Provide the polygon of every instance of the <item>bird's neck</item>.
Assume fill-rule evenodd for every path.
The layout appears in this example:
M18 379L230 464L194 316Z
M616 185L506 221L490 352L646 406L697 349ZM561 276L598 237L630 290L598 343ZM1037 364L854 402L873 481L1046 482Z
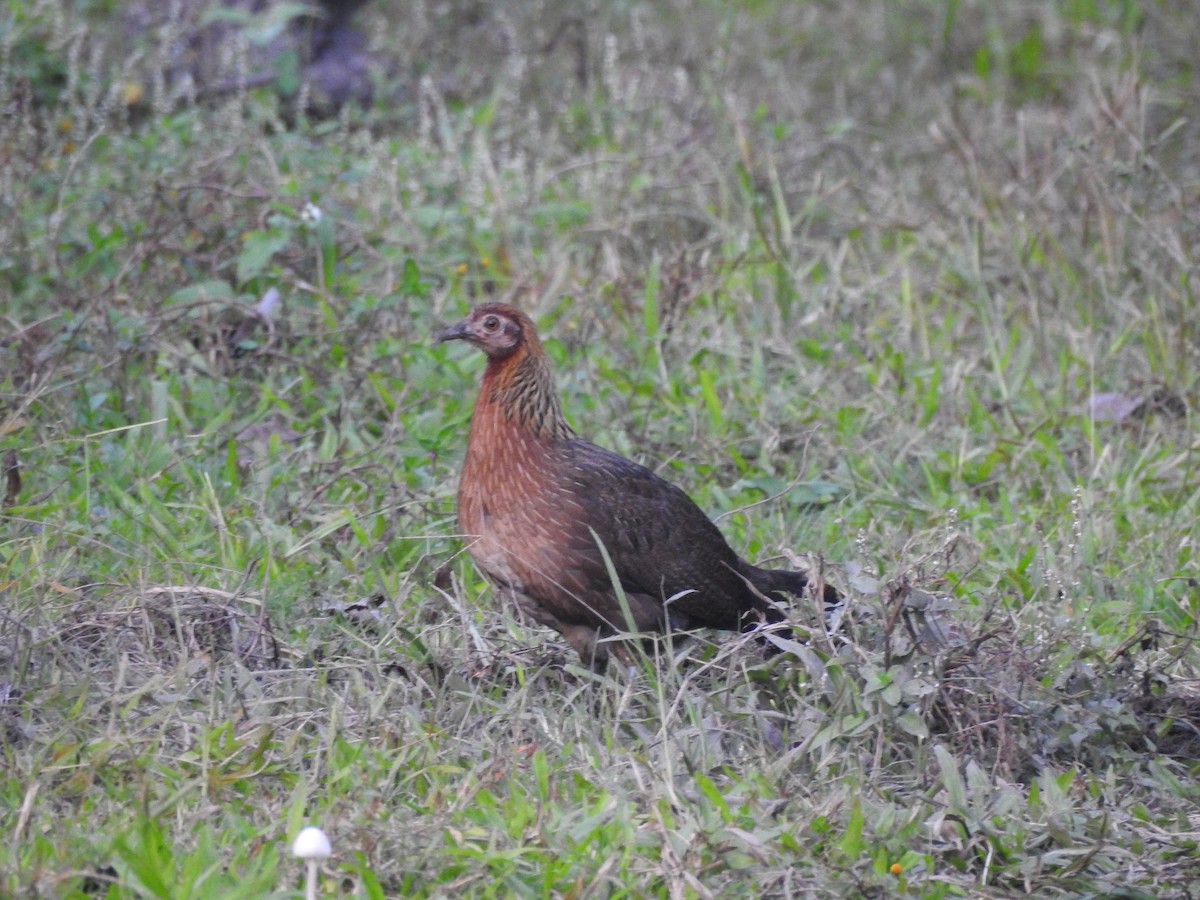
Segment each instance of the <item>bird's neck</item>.
M487 419L492 427L503 425L516 429L525 436L552 442L571 439L575 434L563 415L557 390L548 360L541 348L523 345L507 358L488 360L473 420Z

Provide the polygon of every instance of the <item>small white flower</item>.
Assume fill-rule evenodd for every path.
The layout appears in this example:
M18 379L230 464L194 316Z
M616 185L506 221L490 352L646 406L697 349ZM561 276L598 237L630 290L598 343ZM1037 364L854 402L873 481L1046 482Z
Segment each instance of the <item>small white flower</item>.
M307 201L300 214L301 221L308 224L317 224L323 216L322 209L311 201Z

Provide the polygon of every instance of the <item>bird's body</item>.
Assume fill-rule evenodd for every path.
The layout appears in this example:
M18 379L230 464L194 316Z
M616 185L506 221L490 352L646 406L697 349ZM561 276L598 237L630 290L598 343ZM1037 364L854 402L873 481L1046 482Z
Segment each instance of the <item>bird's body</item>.
M655 632L702 627L736 630L783 617L768 597L781 591L798 595L808 582L803 573L758 568L739 558L713 523L685 493L646 468L578 437L564 419L549 363L531 320L515 308L502 304L484 304L442 335L442 340L468 339L489 357L473 415L458 495L458 521L468 548L477 565L533 619L558 631L589 665L602 665L609 654L606 638L623 631ZM616 591L601 544L623 590Z

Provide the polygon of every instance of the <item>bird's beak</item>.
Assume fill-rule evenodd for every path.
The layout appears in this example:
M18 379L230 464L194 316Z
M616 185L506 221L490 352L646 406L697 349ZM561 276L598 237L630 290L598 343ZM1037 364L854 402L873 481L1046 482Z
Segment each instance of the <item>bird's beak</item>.
M442 343L457 340L470 340L473 336L468 319L464 319L445 329L438 337L437 342Z

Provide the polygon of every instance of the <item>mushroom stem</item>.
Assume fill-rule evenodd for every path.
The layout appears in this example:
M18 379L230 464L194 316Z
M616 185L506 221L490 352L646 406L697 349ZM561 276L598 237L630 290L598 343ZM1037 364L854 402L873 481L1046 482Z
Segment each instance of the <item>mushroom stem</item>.
M317 900L317 881L318 859L311 858L306 861L306 900Z

